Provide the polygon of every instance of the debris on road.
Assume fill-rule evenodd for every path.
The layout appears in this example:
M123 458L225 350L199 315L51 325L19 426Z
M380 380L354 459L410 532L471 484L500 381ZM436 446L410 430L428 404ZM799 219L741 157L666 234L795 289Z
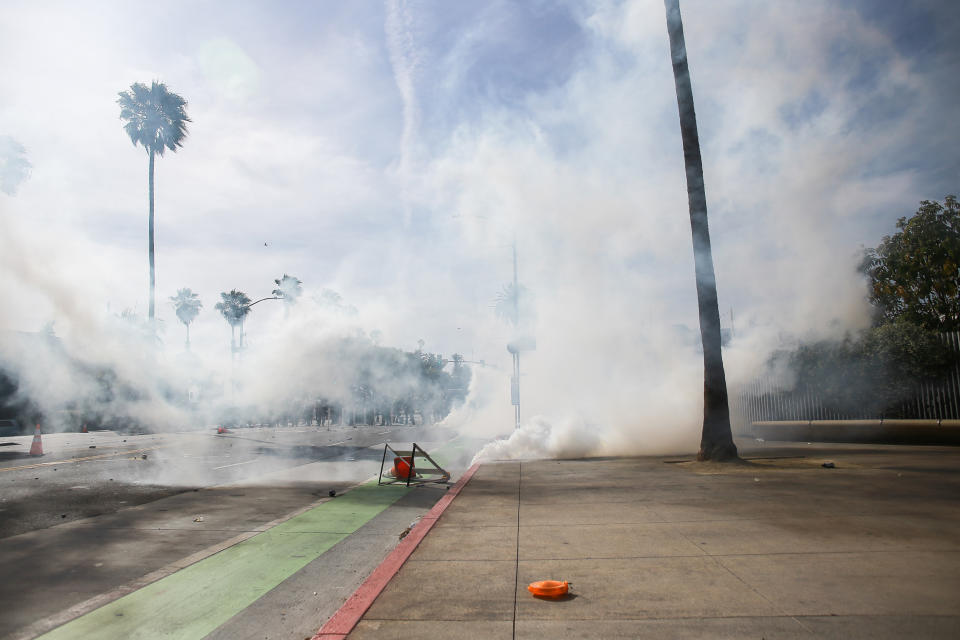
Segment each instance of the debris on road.
M194 518L193 522L202 522L204 521L204 517L202 515Z
M417 524L419 520L419 519L414 521L398 535L400 540L405 538Z
M91 445L87 448L93 449L97 448L96 445Z
M328 493L329 497L335 497L336 495L336 490L331 489Z
M554 598L558 598L567 595L570 583L566 581L544 580L535 582L528 584L528 589L535 597Z
M832 469L837 467L836 466L834 462L827 461L829 462L824 462L821 466L824 468Z

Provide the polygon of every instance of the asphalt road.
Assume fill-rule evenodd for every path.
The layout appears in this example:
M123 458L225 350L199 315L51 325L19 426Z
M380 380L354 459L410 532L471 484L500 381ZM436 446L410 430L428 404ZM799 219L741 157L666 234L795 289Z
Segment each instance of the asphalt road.
M451 436L441 428L399 426L319 427L239 428L220 435L213 430L128 436L107 431L43 435L44 457L29 457L31 436L0 439L0 573L16 578L0 582L0 599L5 603L0 619L0 638L35 638L79 616L172 573L187 581L179 590L198 588L207 578L199 562L200 577L179 570L228 548L242 554L245 546L237 543L326 501L332 488L338 495L379 472L383 445L438 444ZM408 506L386 511L364 530L372 533L353 537L310 564L307 570L320 571L328 587L349 595L364 568L370 569L397 539L397 533L442 495L442 486L437 491L419 492L404 499ZM299 631L315 624L338 600L326 597L323 604L308 602L297 620L286 620ZM273 606L242 623L243 628L262 630ZM318 548L284 554L285 561L305 562L323 550ZM371 494L386 502L370 511L370 517L401 495L384 490ZM286 574L294 570L258 553L264 567ZM330 545L348 535L339 531L328 536ZM214 598L216 606L230 604L229 598ZM295 586L287 589L297 598L303 590ZM357 502L349 494L342 506ZM236 566L252 567L246 560ZM269 623L278 630L281 621Z
M29 457L32 435L0 439L0 538L108 513L182 492L245 481L317 461L361 462L354 471L338 470L337 475L354 482L369 477L374 459L379 469L379 453L368 448L396 438L402 441L430 438L428 428L403 426L315 427L242 427L220 435L214 430L142 435L125 435L107 431L42 435L44 456ZM336 487L317 486L318 497Z

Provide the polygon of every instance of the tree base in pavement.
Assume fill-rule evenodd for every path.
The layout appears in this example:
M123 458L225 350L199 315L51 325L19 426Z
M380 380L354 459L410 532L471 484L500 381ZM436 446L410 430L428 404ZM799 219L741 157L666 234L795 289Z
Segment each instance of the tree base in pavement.
M738 454L736 447L731 443L717 443L711 446L706 446L702 445L697 455L697 461L728 462L736 462L741 460Z

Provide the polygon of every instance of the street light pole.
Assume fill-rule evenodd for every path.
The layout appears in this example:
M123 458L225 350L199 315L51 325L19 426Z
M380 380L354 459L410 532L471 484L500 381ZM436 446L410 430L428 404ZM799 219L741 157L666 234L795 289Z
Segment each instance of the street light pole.
M519 294L518 265L516 236L515 234L512 245L513 263L514 310L515 327L519 325ZM514 374L516 382L515 423L515 428L519 429L521 424L520 403L520 368L519 349L513 353L514 367Z
M268 297L262 298L258 300L247 305L246 304L246 308L249 308L259 303L260 302L267 300L272 300L283 299L282 297L276 296L270 296Z
M266 300L273 300L282 299L282 297L276 296L269 296L257 300L243 307L248 310L253 306L257 304ZM245 335L243 325L246 314L246 312L242 318L241 316L240 329L241 327L240 344L238 352L242 351L243 347L244 335Z

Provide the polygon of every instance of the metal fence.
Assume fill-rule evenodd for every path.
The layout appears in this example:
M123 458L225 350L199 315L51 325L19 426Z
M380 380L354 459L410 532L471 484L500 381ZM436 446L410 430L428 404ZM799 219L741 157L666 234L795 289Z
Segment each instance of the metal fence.
M846 420L877 419L893 417L907 419L960 419L960 367L955 367L947 376L934 383L917 383L913 385L912 393L901 401L891 403L884 412L874 408L847 403L842 409L829 402L815 392L786 389L772 376L762 376L737 389L731 389L730 397L731 419L736 430L743 431L748 430L752 422L760 421L803 420ZM940 334L945 348L960 354L960 331Z

